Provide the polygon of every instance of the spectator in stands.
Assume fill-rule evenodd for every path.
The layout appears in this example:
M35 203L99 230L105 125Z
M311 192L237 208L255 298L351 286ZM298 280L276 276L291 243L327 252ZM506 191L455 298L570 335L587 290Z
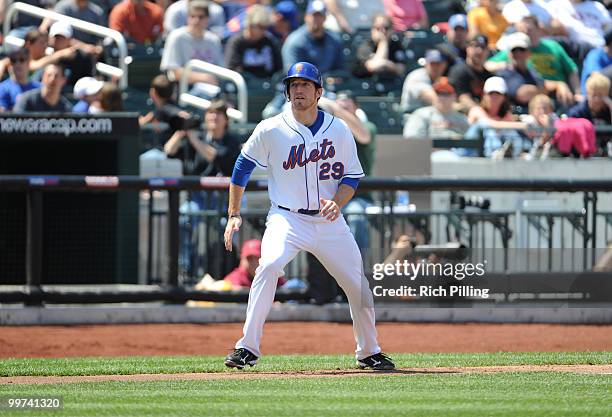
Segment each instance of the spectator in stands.
M588 54L583 64L581 78L581 91L583 95L586 95L586 82L592 73L597 72L603 72L612 67L612 28L606 32L604 39L605 39L605 46L592 49Z
M261 256L261 241L256 239L244 241L240 253L240 263L232 272L223 278L226 282L230 283L233 289L250 288L257 268L259 265L259 260ZM278 285L282 285L279 280Z
M168 156L181 159L183 164L183 171L185 175L211 176L223 176L228 177L232 175L234 164L240 152L240 139L234 134L229 132L229 121L226 102L222 100L213 100L205 114L205 126L203 136L192 130L182 130L176 131L164 146L164 150ZM200 210L209 209L218 210L220 205L218 192L193 192L181 207L181 249L179 260L181 271L192 276L194 264L194 255L197 251L193 237L197 235L198 217L189 215Z
M163 31L163 9L156 4L148 0L124 0L113 8L109 16L109 27L122 33L128 41L140 44L152 44L160 37Z
M60 61L67 70L66 74L68 78L67 85L73 85L81 78L94 75L94 72L97 59L97 54L101 52L101 47L77 42L73 42L73 30L70 25L60 21L53 23L49 31L49 35L54 51L68 50L69 55L58 60Z
M282 0L274 6L272 18L272 26L270 30L271 34L279 41L282 46L289 34L299 27L299 12L297 7L292 0Z
M382 14L378 14L373 18L371 29L371 38L363 41L357 48L356 57L352 73L359 77L370 77L376 74L389 77L404 76L406 67L405 65L406 55L402 46L399 36L392 31L392 27L390 19L386 16Z
M454 110L454 104L457 98L455 90L446 77L442 77L432 85L435 95L433 105L418 109L410 115L407 122L404 127L403 136L407 139L462 139L469 126L465 115Z
M483 96L483 89L485 81L493 75L485 69L484 64L489 54L488 41L484 35L477 35L469 39L466 51L466 61L453 66L449 72L448 77L450 82L455 89L458 96L459 107L462 111L467 113L472 107L476 106Z
M612 124L611 113L612 105L612 101L609 96L610 92L610 79L600 73L594 72L589 77L586 82L586 100L577 104L568 111L568 117L583 118L590 120L595 125L608 125Z
M40 87L40 83L34 81L30 81L29 76L29 53L27 49L21 48L9 54L9 64L8 69L10 77L0 83L0 112L4 112L12 110L19 95L23 93Z
M100 91L104 85L104 82L92 77L83 77L76 82L73 91L74 97L79 100L73 107L72 110L75 113L89 113L89 108L94 102L99 100L99 95Z
M255 5L266 5L270 2L267 0L227 0L223 2L223 6L226 16L226 21L224 33L221 37L224 40L235 34L240 32L244 27L244 23L248 10Z
M525 106L535 95L545 93L544 79L532 68L528 64L531 44L529 37L524 33L520 32L516 32L509 36L506 42L509 49L509 56L511 61L507 68L496 73L505 80L507 87L507 95L514 104ZM571 90L569 93L569 99L572 100Z
M29 52L30 58L29 67L30 71L34 73L32 78L40 79L42 75L42 71L47 65L58 62L64 59L70 59L75 57L77 53L78 47L77 45L71 45L67 48L56 51L49 55L46 54L46 50L48 46L48 35L37 29L33 29L26 34L24 41L24 46Z
M546 3L541 0L512 0L503 5L502 13L507 22L512 25L519 23L521 21L526 17L535 17L543 26L548 33L553 23L552 16L548 10Z
M545 81L546 90L555 93L558 102L566 106L582 100L579 89L578 68L559 43L551 39L542 39L543 33L535 16L527 16L516 25L519 31L528 35L530 42L529 50L531 55L528 63ZM494 72L508 69L511 64L510 50L503 50L492 57L485 65L488 70ZM511 34L506 38L511 40L520 35Z
M323 73L345 69L341 42L329 31L324 28L324 23L326 15L326 7L322 0L311 0L307 7L305 18L305 24L300 27L290 34L282 47L282 57L285 70L297 62L304 61L314 64Z
M404 112L410 112L422 107L429 106L434 103L435 93L432 86L445 72L448 64L447 59L439 50L431 49L426 52L425 57L425 66L414 70L407 75L403 85L400 106Z
M167 34L174 30L187 25L188 23L189 4L191 0L179 0L169 6L166 10L164 16L164 30ZM225 29L225 14L222 6L211 0L208 5L209 16L208 20L207 29L220 37L223 36Z
M71 103L61 94L63 88L66 83L67 79L63 65L59 63L55 63L47 66L43 72L41 88L28 91L19 96L13 110L16 113L33 112L52 112L63 113L70 112L72 107Z
M188 25L174 30L168 35L162 56L160 68L167 73L170 79L180 80L185 65L192 59L202 60L223 67L223 51L219 37L206 29L208 20L208 2L201 0L192 0L189 4L189 10ZM218 82L215 76L210 74L193 71L189 73L188 81L190 85L196 83L203 83L216 86ZM210 95L215 95L211 91Z
M224 281L231 284L232 289L236 290L239 289L250 288L261 257L261 240L255 239L244 241L240 253L240 264L231 273L224 277ZM284 278L280 277L277 283L277 286L282 286L285 282Z
M470 10L467 15L469 28L469 35L473 37L478 34L486 35L488 42L489 49L495 49L498 41L509 25L507 21L501 13L498 0L480 0L480 7L476 7Z
M229 119L227 115L227 103L222 100L213 100L205 115L205 130L202 135L192 130L178 130L169 141L165 144L164 149L168 156L177 157L183 160L185 175L216 176L224 176L228 177L232 175L233 167L240 151L240 141L238 137L229 131ZM204 208L204 203L199 205Z
M517 122L510 109L510 102L507 96L508 89L503 78L495 76L490 78L485 82L483 99L480 105L473 107L468 114L468 122L471 126L466 135L466 139L472 139L478 136L482 135L484 139L484 155L488 157L502 158L509 152L514 158L531 149L531 142L518 131L527 129L527 123ZM471 154L466 150L465 155Z
M162 74L157 76L152 81L149 96L153 102L155 110L139 118L139 122L140 126L150 123L160 122L169 124L169 131L170 135L174 134L177 130L188 130L190 125L196 127L200 122L199 118L193 117L190 113L179 107L173 99L174 91L174 86L167 76Z
M89 110L88 110L90 114L95 114L105 112L119 112L124 110L122 93L120 88L114 83L110 82L105 82L99 92L98 99L91 104Z
M245 27L243 31L231 37L228 41L225 47L225 63L226 67L235 71L239 72L245 76L252 76L260 78L269 78L275 73L282 70L282 60L279 46L274 38L267 31L271 24L269 11L266 7L259 5L254 5L248 10L245 22Z
M423 5L422 0L383 0L383 2L386 14L390 17L393 24L393 29L398 32L403 32L410 29L429 29L429 21L427 13Z
M549 11L555 19L557 19L564 28L567 35L571 41L579 43L584 43L591 47L601 47L605 45L604 36L605 32L612 27L612 19L608 10L600 3L596 1L570 0L550 0L547 5Z
M378 15L384 14L385 10L382 0L324 0L326 6L329 11L324 27L336 32L343 32L352 34L357 30L370 28L374 17Z
M465 62L467 54L466 50L467 46L467 40L468 26L466 14L453 14L448 21L448 29L446 33L446 41L436 47L450 58L449 69L458 62Z
M101 7L87 0L60 0L55 6L54 10L58 13L95 24L102 26L107 26L107 17ZM95 44L102 40L102 38L82 31L76 30L74 38L86 43Z

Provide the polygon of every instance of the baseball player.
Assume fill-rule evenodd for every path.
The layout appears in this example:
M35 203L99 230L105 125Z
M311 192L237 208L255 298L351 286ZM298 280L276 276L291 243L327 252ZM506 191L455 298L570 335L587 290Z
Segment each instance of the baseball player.
M357 363L360 367L378 370L390 370L396 368L389 357L382 353L377 341L373 298L364 274L360 251L341 213L341 209L353 197L359 180L364 174L357 156L355 141L347 125L341 120L318 109L317 104L322 94L322 79L318 68L308 62L299 62L290 67L284 80L286 97L292 106L280 114L260 122L244 146L234 168L230 187L228 221L224 236L226 249L231 251L233 234L241 227L240 202L249 177L256 165L267 170L269 195L272 202L262 242L261 257L250 291L243 337L235 344L235 351L226 358L224 365L241 369L247 365L254 366L261 355L260 344L264 323L273 302L278 278L284 274L284 268L302 249L314 254L337 281L348 297L357 347L356 354Z

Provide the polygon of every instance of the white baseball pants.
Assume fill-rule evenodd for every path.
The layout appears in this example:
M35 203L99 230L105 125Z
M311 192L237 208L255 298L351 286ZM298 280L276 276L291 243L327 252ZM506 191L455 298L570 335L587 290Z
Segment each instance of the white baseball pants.
M284 267L303 249L316 256L335 279L346 294L349 302L354 334L357 345L356 358L361 359L380 352L375 325L375 316L372 294L363 272L363 264L359 249L349 228L342 216L332 222L318 215L308 216L272 207L267 218L266 229L262 241L262 253L250 291L246 319L243 329L243 336L236 344L235 348L246 348L257 356L261 356L260 345L264 324L274 300L278 278L284 274Z

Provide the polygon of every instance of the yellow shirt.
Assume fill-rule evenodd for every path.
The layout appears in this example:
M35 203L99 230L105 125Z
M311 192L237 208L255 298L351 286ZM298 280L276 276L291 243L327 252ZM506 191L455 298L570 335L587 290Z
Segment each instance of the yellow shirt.
M476 28L477 32L486 36L487 36L489 44L489 48L495 49L497 42L505 31L509 24L502 14L498 13L494 15L490 15L487 9L483 7L477 7L470 10L467 15L468 21L468 26L471 28Z

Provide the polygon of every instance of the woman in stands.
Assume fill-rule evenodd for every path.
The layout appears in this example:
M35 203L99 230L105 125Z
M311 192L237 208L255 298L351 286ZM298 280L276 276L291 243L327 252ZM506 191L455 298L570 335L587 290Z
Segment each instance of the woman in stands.
M509 99L507 95L507 87L503 78L495 76L487 79L484 85L484 95L480 105L472 108L468 114L468 122L472 126L466 134L466 138L473 139L481 136L484 140L484 156L497 158L502 157L511 150L512 156L516 157L531 149L531 141L520 132L527 129L526 123L516 121L516 116L511 113Z

